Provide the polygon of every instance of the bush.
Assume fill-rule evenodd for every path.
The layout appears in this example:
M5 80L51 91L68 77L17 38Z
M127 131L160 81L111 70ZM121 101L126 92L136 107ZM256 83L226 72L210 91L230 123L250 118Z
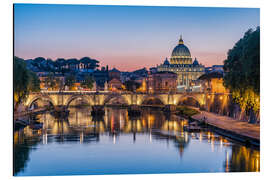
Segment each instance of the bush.
M199 113L197 110L189 108L185 106L177 106L176 111L177 109L177 114L179 115L188 116L189 117Z

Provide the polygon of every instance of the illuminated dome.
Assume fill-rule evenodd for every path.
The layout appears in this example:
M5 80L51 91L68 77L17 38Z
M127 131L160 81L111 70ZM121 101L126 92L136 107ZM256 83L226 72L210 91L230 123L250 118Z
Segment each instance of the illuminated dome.
M185 46L181 35L179 42L177 46L173 49L170 61L171 64L191 64L192 62L191 55L189 49Z
M181 37L179 41L179 44L173 49L172 54L171 56L174 57L191 57L191 55L189 49L185 46L183 42L182 37Z

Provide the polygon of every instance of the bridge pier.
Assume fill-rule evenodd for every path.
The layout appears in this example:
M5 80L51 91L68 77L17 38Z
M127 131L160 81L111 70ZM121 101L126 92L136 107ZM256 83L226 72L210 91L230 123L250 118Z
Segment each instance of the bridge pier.
M171 113L176 112L176 108L177 106L173 104L167 104L169 105L165 105L163 109L164 112Z
M104 106L102 105L96 105L92 106L92 108L91 115L94 116L101 116L105 115L105 113Z
M52 113L54 117L59 118L65 118L69 115L69 111L66 106L60 105L56 106L55 106L53 111Z
M131 116L140 116L142 112L141 107L138 105L130 105L128 109L128 115Z

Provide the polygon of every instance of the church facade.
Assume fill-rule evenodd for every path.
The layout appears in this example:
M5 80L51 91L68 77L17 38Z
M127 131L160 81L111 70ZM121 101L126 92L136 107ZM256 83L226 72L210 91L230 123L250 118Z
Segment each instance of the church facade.
M166 58L163 64L161 64L157 66L157 71L160 72L165 71L169 71L173 72L177 74L177 89L180 90L191 90L195 88L201 86L197 84L196 85L196 81L199 77L205 73L205 68L201 63L200 65L198 61L195 57L194 62L192 59L191 54L188 48L184 44L183 40L181 35L178 45L173 49L170 60Z

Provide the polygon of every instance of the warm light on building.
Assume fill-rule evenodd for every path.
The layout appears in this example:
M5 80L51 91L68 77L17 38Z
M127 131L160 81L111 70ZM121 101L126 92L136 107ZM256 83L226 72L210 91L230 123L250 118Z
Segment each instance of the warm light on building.
M198 60L195 58L193 62L192 61L191 55L189 49L184 44L182 37L181 36L178 44L173 50L171 56L170 61L166 58L163 64L160 64L157 68L159 72L165 71L169 71L173 72L177 74L177 87L182 87L183 85L183 88L177 90L180 91L188 89L191 87L196 85L195 81L203 74L205 73L205 68L203 65L199 64Z
M142 81L142 83L140 87L135 91L139 92L143 92L143 93L147 92L147 85L145 77Z

